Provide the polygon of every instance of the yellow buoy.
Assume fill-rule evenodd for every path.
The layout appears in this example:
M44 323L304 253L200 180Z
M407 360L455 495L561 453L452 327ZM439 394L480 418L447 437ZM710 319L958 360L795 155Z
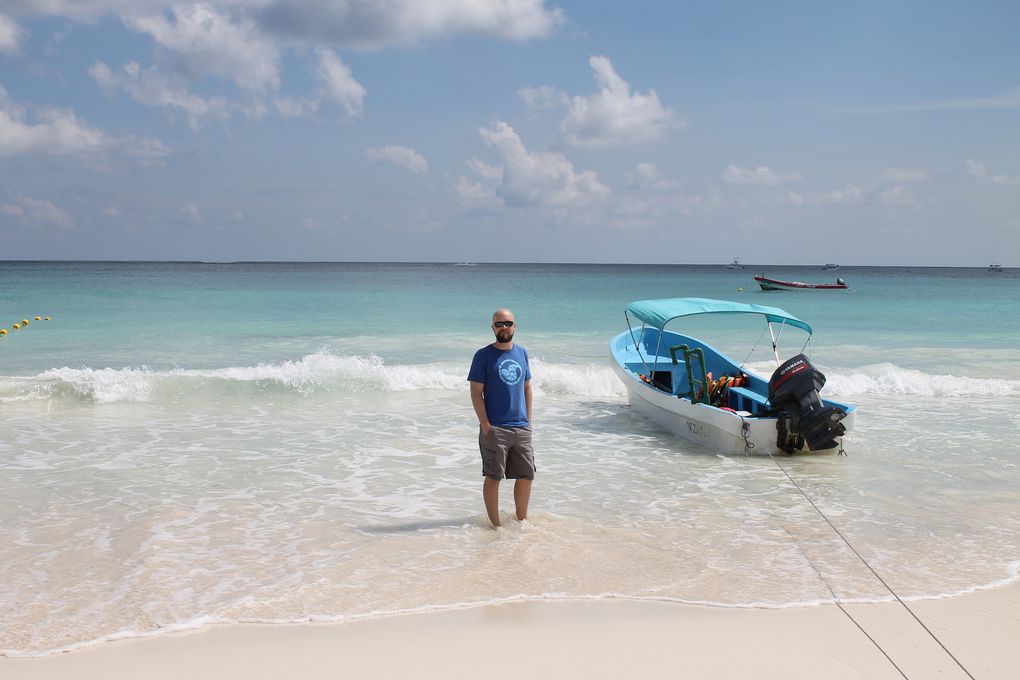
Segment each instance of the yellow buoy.
M44 320L48 320L47 321L51 320L51 317L47 316Z
M41 320L41 318L40 316L36 316L35 315L34 320L39 321L37 320Z
M8 334L8 331L5 329L0 329L0 335L4 335Z
M21 325L29 325L29 320L27 319L23 319L21 323L23 324Z
M743 292L743 288L737 288L737 292Z
M13 325L13 329L15 330L20 329L21 325L16 323Z

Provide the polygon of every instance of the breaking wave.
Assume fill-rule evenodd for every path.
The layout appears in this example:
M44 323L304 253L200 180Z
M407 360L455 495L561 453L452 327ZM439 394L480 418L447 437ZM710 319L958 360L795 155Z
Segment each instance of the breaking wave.
M322 392L399 392L428 390L465 391L467 366L459 364L388 365L377 355L342 355L323 350L296 360L242 367L154 370L144 366L132 368L53 368L32 377L0 377L0 403L6 402L72 398L98 403L143 402L205 390L251 389L262 392L278 390L309 395ZM533 383L537 393L594 397L622 397L625 391L608 367L596 365L581 366L547 363L535 358L533 367L537 373Z
M152 401L205 391L228 394L241 390L260 392L281 391L305 395L324 393L393 393L424 390L464 391L467 367L460 363L414 364L387 364L377 355L344 355L322 350L298 359L243 367L153 370L147 367L107 368L53 368L31 377L0 377L0 403L65 398L101 403ZM889 363L880 363L838 372L822 367L827 379L824 394L842 397L869 394L891 394L940 397L1020 394L1020 381L1015 380L931 374ZM606 363L573 364L553 363L535 357L532 361L535 394L569 397L623 399L626 390ZM747 367L767 378L772 364Z
M889 362L865 366L842 374L827 375L825 394L844 396L868 394L891 394L936 397L950 397L995 395L999 396L1020 394L1020 381L1007 379L987 378L974 378L962 376L931 374L918 370L899 367Z

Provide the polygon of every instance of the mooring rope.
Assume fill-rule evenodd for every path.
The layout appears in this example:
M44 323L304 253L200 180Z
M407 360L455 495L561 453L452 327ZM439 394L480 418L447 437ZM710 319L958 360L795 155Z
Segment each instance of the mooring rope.
M815 565L794 536L784 528L784 530L797 546L802 556L818 577L820 581L824 584L832 597L834 603L840 610L867 638L885 657L894 668L907 680L909 679L905 672L898 666L889 654L882 646L863 626L860 622L856 620L850 612L845 608L829 582L822 574L819 568Z
M833 531L886 589L890 592L896 600L914 619L921 627L943 650L971 680L976 680L970 672L902 599L857 550L843 534L815 503L776 458L768 448L764 447L769 456L791 483L825 521ZM830 586L821 575L812 562L812 567L832 594L836 604L882 653L903 676L907 677L882 647L849 613L842 605ZM811 562L805 553L805 557Z

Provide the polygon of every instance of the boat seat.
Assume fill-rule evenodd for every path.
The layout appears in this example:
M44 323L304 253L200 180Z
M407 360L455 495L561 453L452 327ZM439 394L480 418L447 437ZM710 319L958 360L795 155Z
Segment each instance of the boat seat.
M756 392L743 387L729 387L727 392L735 398L733 404L733 408L754 413L769 409L769 404L768 399L764 396Z

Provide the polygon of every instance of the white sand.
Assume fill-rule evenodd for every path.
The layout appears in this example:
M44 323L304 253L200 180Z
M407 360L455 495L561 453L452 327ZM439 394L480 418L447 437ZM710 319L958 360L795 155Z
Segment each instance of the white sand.
M0 678L7 680L214 678L613 678L744 677L767 678L902 678L878 648L835 605L780 610L715 608L607 599L602 601L526 602L336 624L214 626L200 631L108 643L68 653L39 658L0 658ZM975 678L1020 678L1020 584L947 599L908 604ZM967 678L964 673L898 603L852 605L847 608L909 678Z

